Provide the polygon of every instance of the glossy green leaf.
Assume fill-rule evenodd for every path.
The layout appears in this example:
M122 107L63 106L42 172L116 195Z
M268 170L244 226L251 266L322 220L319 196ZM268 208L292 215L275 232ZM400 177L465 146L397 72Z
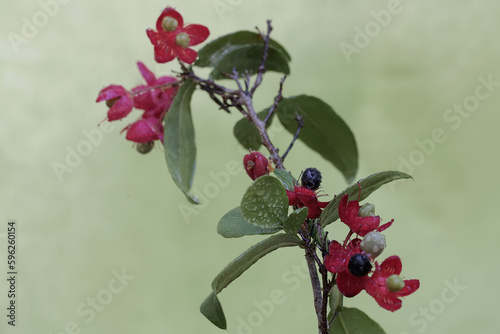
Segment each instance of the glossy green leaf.
M241 211L243 216L246 221L253 225L266 228L275 228L281 226L288 216L289 201L284 187L279 179L269 175L264 175L255 180L245 193L241 202Z
M342 197L346 194L348 194L350 200L357 199L359 194L359 189L358 182L361 187L361 192L360 201L368 197L372 193L386 183L400 179L409 179L413 177L403 172L397 171L384 171L369 176L350 186L334 198L324 209L320 217L321 223L323 227L335 221L339 218L338 211L338 205Z
M358 167L358 154L356 142L353 134L348 126L330 106L321 100L315 97L306 95L300 95L289 98L285 98L280 102L276 111L282 124L290 133L295 134L298 127L296 119L296 113L303 118L304 126L301 130L298 138L313 150L317 152L324 158L330 162L341 172L348 183L352 182L356 174Z
M304 242L296 236L283 233L272 236L256 244L243 253L225 267L214 279L211 286L213 291L203 303L199 310L213 323L219 328L226 329L224 313L216 296L219 293L261 258L279 248L285 247L302 246Z
M220 220L217 226L217 233L221 235L226 238L234 238L241 237L247 235L259 235L272 234L278 232L283 228L281 226L273 228L265 228L256 226L249 223L243 218L240 207L237 207L230 211L225 214Z
M285 186L286 190L288 190L293 191L294 187L294 185L298 184L297 180L287 171L283 169L276 169L275 168L274 173L277 178L281 180L282 184Z
M291 213L289 217L286 220L283 225L283 228L285 232L293 235L297 234L297 233L299 229L302 224L306 220L308 213L308 209L307 207L303 207L298 209Z
M385 334L385 332L375 321L370 318L363 312L358 309L354 308L350 308L344 307L342 311L338 313L330 328L330 334Z
M272 236L256 244L243 253L225 267L214 279L212 283L212 289L217 293L219 293L233 281L260 259L266 255L279 248L286 247L299 246L303 245L303 241L296 236L284 233L280 233Z
M222 307L220 303L215 292L212 292L203 302L200 307L200 312L209 320L216 326L222 329L227 329L227 325L224 313Z
M191 80L187 80L181 86L164 120L164 147L167 166L172 178L176 184L184 193L191 202L198 204L199 202L196 196L190 194L195 168L196 152L195 135L191 112L190 101L197 83Z
M261 138L259 132L255 126L246 118L241 118L235 125L233 131L234 135L240 144L245 148L257 151L261 147L262 143ZM260 120L264 120L269 112L269 108L257 113L257 115ZM266 124L266 129L271 125L274 114L274 112Z
M260 34L248 31L241 31L223 36L205 45L198 53L198 58L194 65L202 67L212 67L211 78L218 79L226 78L223 73L231 73L234 67L239 73L243 73L247 70L251 73L257 73L258 69L260 65L263 51L263 40ZM266 70L280 72L288 75L290 71L288 63L291 59L287 51L278 43L274 40L270 39L266 64Z

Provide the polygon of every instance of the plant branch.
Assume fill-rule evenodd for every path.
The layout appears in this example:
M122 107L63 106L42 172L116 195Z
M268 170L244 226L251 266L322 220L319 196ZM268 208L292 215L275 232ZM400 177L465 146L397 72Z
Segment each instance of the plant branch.
M298 125L298 127L293 139L292 140L291 144L289 146L286 151L281 158L284 162L284 160L298 138L300 131L304 125L302 117L297 114L296 115L295 120L297 121Z
M287 76L286 75L281 79L279 89L277 96L276 96L273 104L270 108L268 113L265 119L264 118L264 123L268 124L267 123L268 121L274 112L277 107L279 103L282 99L282 93L284 81L285 81Z
M269 19L267 22L267 32L265 36L261 33L260 33L263 39L264 43L264 49L263 51L261 63L259 67L258 73L253 86L250 91L250 96L253 96L254 93L260 84L261 84L263 75L266 71L265 63L266 63L268 55L268 51L270 36L270 34L273 28L272 27L271 22Z

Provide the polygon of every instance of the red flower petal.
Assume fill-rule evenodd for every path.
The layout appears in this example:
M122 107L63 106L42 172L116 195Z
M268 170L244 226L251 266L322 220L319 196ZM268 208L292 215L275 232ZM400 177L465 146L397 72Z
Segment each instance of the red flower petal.
M365 285L366 279L367 281L367 276L358 277L350 274L346 271L338 274L337 277L337 286L340 292L346 297L353 297L360 293L363 289Z
M190 39L189 46L193 46L197 45L201 43L207 39L210 33L208 28L205 26L197 24L192 24L183 28L182 31L183 32L187 33Z
M167 7L161 14L157 20L156 25L157 31L164 31L162 25L163 19L168 16L173 18L178 21L178 26L176 30L169 33L176 33L179 29L183 27L184 23L181 14L171 7Z
M188 64L190 64L194 63L197 58L197 52L192 49L188 48L177 47L176 50L178 58L182 61Z
M152 118L146 119L141 119L130 125L123 130L127 130L126 139L138 143L144 143L153 141L158 139L163 140L163 137L161 133L163 130L163 128L160 121L156 119Z
M155 76L153 72L152 72L141 62L137 62L138 68L148 85L155 85L157 81Z
M347 266L350 258L350 252L342 247L341 244L336 241L331 241L329 248L329 254L325 256L324 260L324 264L327 270L333 273L339 273L347 270Z
M130 113L134 106L134 102L133 101L128 94L124 96L123 96L116 101L113 105L108 111L107 115L108 117L108 121L113 121L121 119L125 117Z
M384 260L380 266L380 268L377 268L376 273L375 271L374 277L376 274L376 277L382 276L386 278L394 274L398 275L401 273L402 269L402 264L400 258L397 256L390 256Z
M101 90L96 101L97 102L99 102L123 96L128 94L127 90L122 86L120 85L109 85Z
M418 279L412 279L410 280L404 280L405 286L403 289L396 293L400 297L404 297L409 295L419 289L420 283Z

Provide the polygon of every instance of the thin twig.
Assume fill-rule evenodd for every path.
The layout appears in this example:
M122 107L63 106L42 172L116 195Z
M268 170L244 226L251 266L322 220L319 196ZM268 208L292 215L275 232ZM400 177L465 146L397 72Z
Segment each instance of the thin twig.
M253 86L249 93L252 97L254 93L260 84L261 84L263 75L266 71L265 63L266 63L268 55L268 51L270 36L270 34L273 28L272 27L271 22L269 19L267 22L267 33L264 37L262 33L260 33L263 38L264 42L264 48L262 56L262 59L259 68L258 73Z
M280 82L279 89L277 96L275 97L273 105L271 106L267 115L265 119L264 118L264 123L268 124L267 123L268 121L274 112L277 107L279 103L282 99L282 93L284 81L286 80L287 76L285 75L281 80Z
M300 131L304 125L302 117L297 114L296 115L295 120L297 121L298 125L298 127L293 139L292 140L291 144L289 146L286 151L281 158L282 161L285 161L284 160L298 138Z

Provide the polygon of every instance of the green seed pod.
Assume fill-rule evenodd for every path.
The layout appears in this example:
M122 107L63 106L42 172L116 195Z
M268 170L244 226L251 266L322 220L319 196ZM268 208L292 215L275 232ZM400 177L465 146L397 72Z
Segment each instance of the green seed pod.
M171 17L167 16L163 18L162 23L162 29L168 32L172 32L176 30L178 26L178 21Z
M150 152L153 148L154 146L154 142L150 141L152 142L140 143L138 143L136 148L138 152L142 154L146 154Z
M180 32L182 33L177 34L175 41L177 45L183 48L187 48L188 47L190 42L190 38L188 34L184 32Z
M372 258L376 258L378 256L382 253L386 246L386 241L384 235L377 231L372 231L368 233L363 239L360 244L361 248L365 253L370 255Z
M374 205L369 203L366 203L361 206L361 207L358 214L361 217L375 216L375 207Z
M402 290L405 286L405 284L403 280L399 275L393 274L386 279L386 285L389 291L394 292L398 292Z

